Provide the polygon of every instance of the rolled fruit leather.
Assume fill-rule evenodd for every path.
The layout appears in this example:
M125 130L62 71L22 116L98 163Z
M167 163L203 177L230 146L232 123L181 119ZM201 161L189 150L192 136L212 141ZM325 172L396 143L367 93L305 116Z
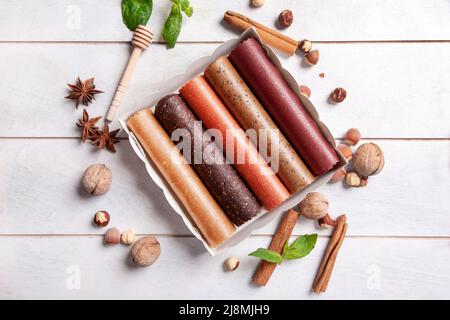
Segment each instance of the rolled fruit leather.
M314 181L315 177L311 173L287 140L275 124L233 66L227 57L221 57L208 66L204 73L206 78L212 86L244 130L252 129L256 130L256 144L261 152L260 142L265 140L260 136L264 134L267 138L267 154L274 158L274 153L278 152L279 169L277 173L279 177L291 193L295 193L303 189ZM270 132L276 132L276 135L271 135Z
M281 130L315 176L318 176L332 169L339 161L338 156L320 130L317 124L305 108L296 93L291 89L280 71L269 58L264 50L256 39L251 37L239 44L229 55L229 59L233 65L271 116Z
M256 196L266 209L270 210L278 206L290 196L289 192L264 160L255 147L249 140L242 129L230 113L203 76L199 76L187 82L180 90L180 93L194 113L202 121L205 128L213 128L218 129L221 133L222 145L226 151L226 145L233 145L232 155L228 154L230 150L224 152L231 161L238 172ZM239 155L243 155L244 161L239 161Z
M183 150L189 153L191 165L202 181L224 211L234 224L238 226L253 218L261 210L261 206L231 165L227 163L220 148L206 136L201 124L195 117L181 97L177 94L171 94L158 101L155 111L155 116L172 137L174 132L179 129L185 129L184 133L180 132L185 144L184 139L191 139L188 148L191 150ZM185 132L189 136L184 136Z
M217 247L231 236L235 231L235 227L222 210L183 156L172 142L167 134L149 109L144 109L132 115L128 120L127 124L139 141L141 145L172 189L183 205L209 245L213 248Z

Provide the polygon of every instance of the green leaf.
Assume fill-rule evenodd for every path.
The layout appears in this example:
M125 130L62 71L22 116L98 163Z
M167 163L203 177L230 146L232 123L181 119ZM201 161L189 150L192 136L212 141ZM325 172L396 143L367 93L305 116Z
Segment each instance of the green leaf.
M190 5L189 0L180 0L179 3L181 10L189 17L191 17L193 13L193 9Z
M172 4L171 10L167 19L164 26L162 33L164 40L166 41L169 48L173 48L176 42L181 31L182 21L182 11L189 17L191 17L193 13L193 9L190 5L189 0L171 0Z
M282 262L283 258L281 255L274 251L268 249L262 248L258 248L257 250L249 254L249 256L253 256L272 263L280 264Z
M162 34L165 41L166 41L169 48L173 48L180 33L181 29L182 20L182 16L180 8L178 5L174 4L168 17L165 23Z
M293 243L289 245L284 247L282 258L289 260L298 259L303 257L309 254L314 248L317 241L317 234L307 235L299 236Z
M138 25L146 25L150 17L152 12L153 4L152 0L122 0L122 6L121 4L122 12L122 16L124 24L128 27L129 30L134 31Z

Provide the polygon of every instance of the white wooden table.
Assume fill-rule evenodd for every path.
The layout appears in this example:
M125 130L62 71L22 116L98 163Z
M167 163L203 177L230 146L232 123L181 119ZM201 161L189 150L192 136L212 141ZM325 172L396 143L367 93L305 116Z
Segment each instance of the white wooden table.
M237 35L221 23L222 14L228 9L244 13L270 26L283 8L294 10L295 22L285 33L299 39L310 38L322 56L315 68L302 68L299 56L281 60L299 81L312 87L312 100L337 139L350 127L360 127L365 141L375 141L385 150L386 169L363 189L347 189L340 185L328 185L320 190L330 197L332 214L348 213L349 230L327 293L319 296L310 293L310 287L329 235L327 231L318 230L312 222L299 222L293 234L320 233L317 248L305 259L278 267L267 288L254 288L249 281L258 261L246 255L253 250L267 245L276 226L276 220L224 255L210 258L199 241L193 238L150 179L126 140L121 142L115 155L80 144L75 122L82 114L66 99L66 83L95 76L97 87L105 91L89 109L91 115L104 115L129 54L131 33L122 25L119 0L39 0L15 1L1 0L0 8L0 299L21 298L254 298L315 299L344 298L450 298L450 23L450 0L368 0L302 1L270 0L260 9L249 8L247 0L192 0L195 16L185 21L177 48L168 51L159 36L170 1L156 1L149 25L159 37L142 58L121 111L133 110L168 79L183 70L193 61L212 52L218 44ZM130 249L122 245L106 249L102 244L102 230L91 225L91 217L98 209L107 209L112 215L111 226L134 229L140 234L155 234L162 244L162 257L149 269L132 269L125 260ZM86 196L80 189L80 178L84 169L93 162L103 162L112 168L114 176L112 191L101 197ZM326 101L329 91L338 85L348 90L348 99L340 106L330 106ZM221 262L230 254L241 258L241 266L235 273L224 273ZM323 79L317 75L322 72L327 76Z

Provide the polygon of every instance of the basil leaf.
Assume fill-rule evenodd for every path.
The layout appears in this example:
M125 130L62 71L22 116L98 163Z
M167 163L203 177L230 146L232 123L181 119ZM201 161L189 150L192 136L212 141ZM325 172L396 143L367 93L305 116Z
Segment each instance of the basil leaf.
M191 17L193 13L193 9L190 5L189 0L180 0L179 4L182 11L189 17Z
M121 9L122 7L122 16L124 24L128 27L129 30L134 31L138 25L146 25L150 17L152 12L153 4L152 0L122 0Z
M178 5L174 4L171 9L171 11L165 23L162 34L165 41L166 41L169 48L173 48L180 33L181 29L182 20L182 16L180 8Z
M274 251L268 249L262 248L258 248L257 250L249 254L249 256L253 256L272 263L280 264L282 262L283 258L281 255Z
M300 236L290 245L286 247L283 251L282 258L289 260L298 259L303 257L309 254L314 248L317 241L317 234L310 235L306 235Z

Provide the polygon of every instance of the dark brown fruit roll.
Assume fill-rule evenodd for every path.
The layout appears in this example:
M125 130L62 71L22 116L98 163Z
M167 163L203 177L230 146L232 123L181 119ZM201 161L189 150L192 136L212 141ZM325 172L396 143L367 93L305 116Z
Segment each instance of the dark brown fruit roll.
M261 210L261 206L231 165L227 164L221 149L217 145L204 135L204 131L201 125L182 98L176 94L171 94L161 99L158 103L155 110L155 116L163 126L170 136L176 129L185 129L185 132L179 131L183 139L190 139L190 154L184 154L185 158L189 161L197 174L233 223L238 226L241 225L252 218ZM195 148L195 146L201 146L201 148Z

